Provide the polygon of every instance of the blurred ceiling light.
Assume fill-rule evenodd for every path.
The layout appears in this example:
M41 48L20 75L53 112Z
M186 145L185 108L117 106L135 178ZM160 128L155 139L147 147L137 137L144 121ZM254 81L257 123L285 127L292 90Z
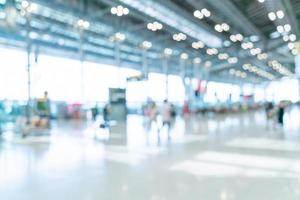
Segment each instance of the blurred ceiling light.
M231 75L234 75L236 71L235 69L230 69L229 72Z
M268 16L271 21L275 21L276 19L276 14L274 12L270 12L269 14L268 12Z
M65 44L65 40L63 39L58 39L58 43L61 47L62 46Z
M121 33L122 32L118 32L116 33L108 39L112 42L123 42L126 38L125 34Z
M215 48L208 48L206 52L207 52L208 55L214 55L218 54L218 50Z
M38 9L38 5L35 3L30 3L29 8L28 6L28 11L31 12L36 12Z
M122 32L117 32L115 35L115 39L118 41L124 41L126 38L125 34L121 33Z
M201 10L201 13L206 17L210 17L211 15L211 13L208 9L204 8Z
M227 40L223 42L223 44L225 47L229 47L231 44L231 42Z
M214 27L217 32L229 31L230 30L230 26L226 23L221 23L223 24L216 24L215 27Z
M243 42L241 45L242 48L246 50L246 49L250 49L254 47L252 46L254 46L252 42Z
M174 34L173 37L174 40L180 42L178 41L183 41L187 39L187 36L186 35L182 33L177 33L179 34Z
M257 56L259 60L264 60L268 58L268 55L265 53L260 53L262 54L258 54Z
M205 67L208 68L212 66L212 62L210 61L206 61L204 64Z
M142 46L142 48L147 49L151 48L152 47L152 43L148 41L143 41Z
M186 60L189 58L188 54L186 53L182 53L180 56L181 59Z
M46 34L42 36L42 39L48 41L52 40L51 39L51 36L47 34Z
M284 41L286 42L290 40L290 37L288 35L284 35L283 38Z
M228 63L233 64L237 63L238 62L238 58L236 57L232 57L228 58Z
M243 36L239 33L240 34L236 34L236 38L238 41L242 41L243 40Z
M241 41L242 41L244 37L243 36L243 35L239 33L235 35L231 35L230 38L230 40L234 42Z
M280 10L276 12L277 17L280 19L284 18L285 15L283 11L281 10Z
M233 42L237 42L236 36L235 35L231 35L230 38L231 41Z
M229 58L229 55L225 53L220 53L218 56L219 59L221 60L225 60Z
M297 39L295 34L291 34L289 37L289 39L293 42L297 41L295 40Z
M37 39L38 38L38 34L35 32L30 32L29 34L29 38L33 39Z
M172 55L173 51L173 50L169 48L165 48L164 50L164 54L167 55Z
M291 25L290 24L286 24L284 25L284 29L286 32L290 32L291 30Z
M196 11L195 10L193 14L195 15L193 16L199 19L203 19L204 15L200 12L202 11L197 10Z
M283 33L285 30L285 28L281 25L277 26L276 28L279 33Z
M84 30L84 29L88 29L90 27L90 23L88 21L81 19L80 18L77 22L77 24L76 24L78 28Z
M241 75L242 78L247 78L247 73L246 72L242 72Z
M245 70L249 70L251 66L251 64L245 64L241 67Z
M200 64L202 61L200 57L195 57L197 58L194 58L193 62L196 64Z
M29 2L25 0L23 0L21 3L22 8L26 8L29 7Z
M147 25L147 29L151 30L152 31L157 31L162 29L163 27L164 26L160 23L156 21L152 23L148 23Z
M123 5L119 5L116 7L112 7L110 11L111 11L111 14L116 15L120 17L124 15L128 15L129 13L129 9L125 7L121 6Z
M229 31L230 30L230 26L226 23L222 23L221 25L223 30L225 31Z
M295 47L294 43L288 43L288 48L291 50L295 48Z
M260 48L254 48L250 50L250 52L253 56L256 55L260 54L262 51Z
M204 44L202 41L197 41L199 42L193 42L192 45L193 48L196 49L204 48L205 45Z
M291 51L293 55L298 55L298 51L296 49L292 49L292 51Z
M249 39L250 39L251 42L258 42L260 40L259 36L255 35L251 35Z
M264 3L266 1L264 0L258 0L259 3Z
M215 28L216 31L221 32L223 31L223 29L221 25L220 24L216 24L214 28Z

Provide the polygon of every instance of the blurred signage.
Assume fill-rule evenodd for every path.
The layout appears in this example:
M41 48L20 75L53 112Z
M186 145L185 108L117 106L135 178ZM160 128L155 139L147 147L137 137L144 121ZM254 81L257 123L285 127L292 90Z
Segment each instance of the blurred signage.
M115 104L122 104L126 103L126 91L125 89L117 88L110 88L109 91L110 103Z

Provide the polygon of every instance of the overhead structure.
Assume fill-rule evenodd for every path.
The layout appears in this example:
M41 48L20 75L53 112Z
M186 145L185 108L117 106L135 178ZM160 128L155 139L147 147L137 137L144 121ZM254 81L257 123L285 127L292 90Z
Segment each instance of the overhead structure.
M0 0L0 44L26 49L29 37L32 49L39 49L39 53L76 58L79 51L85 61L99 62L115 65L117 59L117 64L121 67L129 67L145 72L162 72L162 68L166 68L162 58L168 54L168 74L182 74L182 60L184 60L185 76L194 76L195 59L199 68L204 68L210 73L209 80L232 82L232 75L236 76L234 81L258 83L266 81L275 80L284 76L291 76L294 72L294 56L298 53L295 44L300 36L298 18L300 11L300 2L296 0L255 0L251 1L241 0L205 0L201 1L191 0L165 0L161 1L151 0L51 0ZM30 25L26 24L26 18L30 13ZM79 30L84 30L84 35Z

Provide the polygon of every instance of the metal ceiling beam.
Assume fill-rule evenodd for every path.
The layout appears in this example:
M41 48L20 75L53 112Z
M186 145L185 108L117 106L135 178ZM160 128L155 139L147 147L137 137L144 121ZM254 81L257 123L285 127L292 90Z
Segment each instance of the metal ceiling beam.
M297 18L292 5L290 0L286 0L282 1L282 2L286 9L289 19L291 23L292 28L295 32L295 33L299 39L300 37L300 30Z
M240 30L245 34L250 35L255 35L259 36L261 40L265 41L266 39L265 37L258 28L254 26L252 22L229 0L205 0L206 2L227 18L227 20L232 22L234 26ZM195 1L196 4L196 0L188 0L191 1Z
M161 1L148 0L146 1L138 0L134 1L128 0L115 0L116 3L121 3L133 10L140 15L142 15L147 19L151 21L155 20L159 21L165 25L171 32L180 32L184 33L195 40L201 40L209 46L221 46L221 41L219 37L216 33L210 32L203 26L199 26L199 24L195 23L195 19L191 16L187 16L183 12L181 8L180 11L176 10L176 6L171 2L167 0ZM103 0L108 1L110 0Z

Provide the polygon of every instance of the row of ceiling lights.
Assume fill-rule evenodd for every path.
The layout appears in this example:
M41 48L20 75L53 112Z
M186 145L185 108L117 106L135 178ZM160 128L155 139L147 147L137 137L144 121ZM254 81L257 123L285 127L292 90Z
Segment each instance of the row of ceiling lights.
M121 6L111 8L111 13L118 16L121 16L129 14L129 9ZM233 64L238 62L238 59L235 57L229 57L228 54L221 53L217 56L221 60L225 60L227 59L229 63ZM164 26L158 22L148 23L147 28L153 31L161 30ZM27 1L22 1L22 7L26 9L27 8L27 12L31 12L36 9L37 9L36 4L31 4ZM121 42L125 40L126 36L122 33L119 32L115 34L109 39L112 41L116 41ZM214 27L218 32L229 31L230 27L228 24L224 23L222 24L218 24ZM90 25L89 22L81 19L77 20L77 27L84 29L88 29ZM187 36L182 33L174 34L173 37L174 40L179 41L186 40ZM240 33L235 35L230 35L230 39L234 42L243 40L243 37ZM193 42L192 47L196 49L204 48L204 43L200 41L196 42ZM148 49L152 47L152 43L148 41L144 41L141 46L141 48ZM207 55L218 55L218 49L212 48L214 49L207 49ZM205 17L209 17L211 14L207 9L203 9L200 11ZM167 48L163 51L165 55L170 55L173 53L172 49ZM265 54L261 54L257 51L254 53L254 51L259 49L252 49L253 53L254 54L258 54L262 59L267 56ZM189 57L187 53L182 53L180 58L185 60ZM197 10L194 13L195 17L201 18ZM195 58L194 61L196 63L200 63L202 59ZM287 25L284 28L285 31L291 30ZM284 71L285 68L280 70L280 71ZM293 40L293 36L291 36L291 40Z
M179 34L174 34L173 36L173 40L178 41L178 42L183 41L187 39L187 36L186 35L182 33L177 33Z
M34 3L29 3L29 2L25 0L21 2L21 10L20 12L21 16L25 16L30 13L35 12L38 10L38 5Z
M225 31L225 32L230 30L230 26L226 23L221 23L223 24L216 24L215 27L214 27L217 32L221 32Z
M290 76L293 74L288 70L287 69L287 68L282 65L282 64L275 60L271 61L268 62L269 67L271 67L275 70L277 71L284 76Z
M218 55L218 59L221 60L227 60L229 64L234 64L238 62L238 58L236 57L228 57L230 56L226 53L221 53L217 50L219 49L213 48L208 48L206 51L207 54L211 56L216 55Z
M268 16L271 21L275 21L277 19L283 19L285 15L283 11L281 10L279 10L275 12L270 12L269 11Z
M246 43L242 43L242 49L250 49L250 53L253 55L257 55L258 59L262 60L267 59L268 55L265 53L261 53L261 48L253 48L253 43L250 42ZM211 17L211 12L205 8L200 11L198 10L194 11L194 16L199 19L206 17ZM111 11L119 16L126 15L130 12L128 9L121 6L113 7ZM225 60L227 59L229 63L233 64L238 62L238 59L235 57L229 57L228 54L221 53L217 56L221 60ZM152 23L148 23L147 26L148 29L154 31L161 30L164 26L158 22L154 22ZM219 32L228 31L230 30L230 26L225 23L215 25L215 30ZM276 20L276 18L282 19L284 16L284 12L280 10L275 13L269 13L269 18L272 20ZM283 26L278 26L277 29L279 33L287 32L291 32L291 25L287 24ZM173 35L173 39L176 41L182 41L187 39L186 35L182 33L178 33ZM260 75L264 76L269 79L273 75L260 69L255 70L255 66L252 66L255 72L256 70L259 76ZM230 36L231 41L235 42L239 41L240 43L243 39L243 37L240 33ZM204 43L200 41L192 43L192 48L197 49L204 48ZM152 43L148 41L143 41L142 46L144 49L148 49L152 47ZM208 55L217 55L219 50L213 48L206 51ZM125 40L125 35L120 33L116 33L115 38L120 41ZM174 52L169 48L167 48L163 51L165 55L170 55ZM184 60L188 59L188 54L182 53L180 57ZM289 40L294 41L296 40L295 36L296 35L292 34L289 36ZM284 72L289 71L281 65L279 72ZM199 62L199 59L195 58L194 61ZM278 66L274 68L278 70ZM286 75L291 74L285 73Z
M163 26L162 24L156 21L155 22L149 23L147 25L147 29L153 31L153 32L157 31L162 30Z
M255 48L253 43L251 42L242 42L242 40L243 41L244 38L242 34L239 33L230 35L230 40L233 42L241 42L241 47L245 50L249 49L251 55L256 56L260 60L265 60L269 57L267 53L262 53L262 50L259 48ZM271 21L273 21L277 19L277 18L280 19L284 18L285 14L282 10L278 10L280 11L268 13L268 15ZM276 30L280 33L287 33L291 31L291 27L290 24L286 24L283 26L278 26ZM218 32L229 31L230 28L228 24L228 27L227 24L223 24L223 28L221 24L217 24L216 26L215 24L215 30ZM289 35L284 36L284 39L288 41L288 40L295 41L297 37L293 34ZM254 70L256 71L260 74L266 75L270 80L271 76L271 74L267 74L262 71L258 70ZM295 51L294 46L293 44L289 44L289 48L292 48L294 52ZM286 68L282 67L281 72L286 71L284 72L288 71ZM265 2L263 1L265 0L257 0L261 3ZM219 56L219 60L221 58L222 60L222 56ZM289 73L285 73L285 75L290 75ZM248 68L251 69L255 69L255 65L254 68Z
M229 55L225 53L219 53L218 49L214 48L208 48L206 51L207 54L211 56L214 55L218 55L218 59L221 60L227 60L229 64L234 64L238 62L238 58L236 57L229 57ZM211 16L211 12L205 8L204 7L201 11L199 10L194 11L194 16L199 19L202 19L205 15L205 17L209 17ZM217 32L226 32L230 30L230 26L226 23L225 22L223 23L214 25L216 26L214 27ZM193 48L196 49L204 48L205 44L201 41L196 41L198 42L193 42L192 45ZM232 35L231 38L234 41L242 41L243 37L241 34L235 34L237 35Z
M171 56L173 54L173 50L170 48L165 48L164 51L164 55L167 57ZM183 60L187 60L189 57L190 56L186 53L181 53L180 55L180 59ZM200 57L196 57L193 59L193 63L196 64L200 64L202 61ZM207 61L204 63L204 67L208 68L211 67L212 64L211 61Z
M255 66L253 66L250 64L244 64L243 67L244 70L248 71L257 75L265 78L269 80L275 80L276 77L272 74L259 68Z
M128 15L130 11L129 10L128 8L121 6L123 5L119 5L116 7L112 7L111 10L111 14L116 15L120 17L124 15Z
M129 14L129 10L128 9L121 6L118 6L111 9L111 13L120 16ZM205 17L210 17L211 16L211 12L205 8L204 7L201 11L197 10L194 13L195 17L200 18L198 19ZM235 57L229 57L228 54L221 53L217 56L221 60L225 60L227 59L230 64L238 63L238 59ZM163 25L160 23L155 21L155 22L147 24L147 28L152 31L157 31L162 29ZM112 41L121 42L125 40L126 38L124 34L119 32L118 32L109 39ZM173 39L176 41L183 41L187 39L187 36L183 33L178 33L173 35ZM193 42L192 45L193 48L196 49L204 48L205 46L203 42L201 41L197 41L199 42ZM152 43L148 41L144 41L141 45L142 48L147 49L151 48L152 47ZM220 25L220 31L229 31L230 27L228 24L224 23ZM208 55L216 55L218 54L218 50L214 48L212 49L208 49L207 52ZM169 56L173 54L173 50L169 48L165 48L164 53L165 55ZM189 58L188 54L183 52L180 56L181 59L185 60ZM195 58L193 63L198 63L202 62L198 59L200 58ZM206 65L208 68L211 64L211 62L207 62ZM237 35L238 39L240 35ZM86 21L83 22L87 23ZM198 13L200 12L201 14Z
M211 13L208 9L204 8L200 10L195 10L193 14L195 15L193 16L199 19L203 19L205 17L210 17L211 15Z
M22 9L23 9L25 13L30 13L37 10L38 7L37 4L30 3L27 1L22 1L21 3ZM111 8L111 13L118 16L121 16L129 14L129 10L128 9L121 6L119 6ZM82 19L78 19L74 25L76 27L81 30L88 30L90 26L90 23L86 20ZM122 32L118 32L109 38L110 41L115 42L123 42L126 38L125 34L121 33ZM153 22L148 24L147 28L153 31L160 30L163 28L162 24L161 24L157 22ZM236 63L238 59L234 57L230 58L227 54L221 53L217 56L219 57L219 59L223 60L228 58L228 62L231 63ZM179 33L174 35L174 40L180 41L184 40L188 37L183 33ZM197 49L202 48L205 46L203 42L199 41L192 44L193 48ZM144 41L141 45L142 48L147 49L151 48L152 47L152 43L148 41ZM171 55L173 54L173 50L169 48L165 48L164 52L165 55ZM181 59L185 60L189 58L189 55L186 53L182 53L180 56ZM204 16L210 17L210 12L206 9L201 10L204 14ZM201 58L197 57L192 61L196 64L202 63L201 62ZM210 53L214 54L217 52L218 55L218 49L211 49L207 52L212 52ZM206 67L209 67L213 64L209 61L206 61L205 64ZM34 35L33 36L34 32L31 32L30 37L32 38L36 38L38 37ZM58 45L64 45L64 41L60 40ZM223 24L223 27L226 31L226 28Z
M244 78L244 79L247 78L247 73L245 72L239 71L241 70L236 70L232 68L232 69L229 70L229 74L233 75L237 77Z
M295 34L290 34L291 29L291 25L290 24L286 24L284 25L280 25L276 27L278 34L279 32L282 36L284 41L286 42L294 42L298 39L297 38ZM275 12L269 12L268 14L268 18L272 21L274 21L278 19L283 19L285 16L285 14L283 10L279 10ZM293 43L289 43L288 46L288 47L291 51L292 54L295 55L298 53L296 49L295 50L294 45ZM260 3L264 3L265 0L259 0Z

